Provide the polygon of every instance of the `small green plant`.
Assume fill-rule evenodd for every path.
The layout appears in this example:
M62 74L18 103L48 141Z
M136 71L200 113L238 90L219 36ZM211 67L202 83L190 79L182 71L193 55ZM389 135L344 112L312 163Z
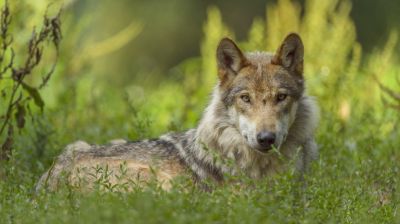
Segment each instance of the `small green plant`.
M1 108L6 108L0 110L0 139L1 145L0 160L8 160L11 156L15 132L14 128L22 129L25 125L26 116L31 114L30 102L32 102L43 111L44 102L39 92L48 82L55 69L59 53L59 48L61 37L60 10L55 16L50 18L45 14L41 30L40 31L34 30L27 44L27 50L25 55L16 54L14 43L15 34L11 33L10 28L12 21L12 13L9 8L8 1L5 1L0 14L0 74ZM36 74L35 68L39 66L43 56L44 50L48 48L47 42L51 43L55 51L54 61L49 66L48 71L41 74ZM30 85L28 81L31 75L42 75L41 83L36 86Z

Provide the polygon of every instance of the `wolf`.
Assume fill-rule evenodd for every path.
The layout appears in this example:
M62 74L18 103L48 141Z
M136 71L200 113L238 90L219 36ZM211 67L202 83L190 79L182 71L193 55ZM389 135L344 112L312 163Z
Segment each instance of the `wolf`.
M244 175L253 179L258 179L278 173L286 169L291 165L302 175L307 170L311 161L318 157L318 150L314 138L314 134L318 120L318 107L314 99L305 93L305 80L303 74L304 48L300 35L291 32L285 38L275 53L259 52L243 53L231 39L223 38L217 47L216 54L218 69L218 81L212 93L211 99L197 127L181 133L169 133L154 139L131 142L122 140L114 141L106 145L92 145L80 140L68 145L49 170L43 174L37 185L36 190L45 189L57 190L61 183L76 185L84 180L83 188L90 188L99 177L93 174L93 170L102 170L111 185L121 183L129 179L133 185L141 186L151 180L155 180L164 189L171 189L171 181L181 176L186 176L199 184L210 180L216 183L224 183L224 178L228 175Z

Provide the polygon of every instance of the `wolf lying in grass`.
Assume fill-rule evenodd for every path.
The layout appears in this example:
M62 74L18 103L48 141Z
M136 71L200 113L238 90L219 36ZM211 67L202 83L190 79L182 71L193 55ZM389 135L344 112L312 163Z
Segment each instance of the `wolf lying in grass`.
M304 173L311 161L317 157L318 151L313 137L318 118L316 103L304 93L303 61L304 49L301 38L296 34L292 33L285 38L275 54L260 52L243 53L232 40L225 38L220 41L217 50L218 74L219 80L213 92L211 100L197 128L181 133L170 133L162 136L157 139L132 142L121 141L102 146L89 144L81 141L68 145L53 165L41 178L37 186L37 190L44 187L55 191L64 182L90 189L99 178L93 171L105 170L105 177L110 185L124 183L142 184L154 179L165 189L171 188L171 180L179 176L189 176L197 183L201 183L208 179L223 184L225 174L233 175L244 174L251 178L258 179L278 172L286 168L290 161L295 160L294 164L299 173Z

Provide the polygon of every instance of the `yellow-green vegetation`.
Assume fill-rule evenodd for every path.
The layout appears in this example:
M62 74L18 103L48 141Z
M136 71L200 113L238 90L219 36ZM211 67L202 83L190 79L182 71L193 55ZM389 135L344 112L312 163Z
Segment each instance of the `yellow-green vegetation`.
M305 47L305 75L308 93L317 97L321 110L321 121L318 129L317 140L320 150L320 159L313 164L312 170L307 177L307 188L298 196L300 189L291 171L276 178L257 181L242 179L243 184L225 185L210 193L200 191L191 184L179 184L170 192L163 192L155 187L130 193L106 192L95 192L83 195L66 187L59 192L34 194L33 187L39 176L50 166L53 159L68 143L80 139L100 144L115 138L126 138L132 140L157 136L168 131L181 131L195 126L209 98L209 94L217 80L215 56L216 46L222 37L228 36L235 39L235 33L225 25L218 7L209 7L203 28L204 34L199 57L185 59L156 84L142 85L131 83L122 87L110 84L116 73L107 77L98 75L98 69L92 67L99 56L106 57L135 39L144 26L140 21L131 21L113 35L102 38L86 37L84 31L90 28L90 16L77 23L68 8L69 0L64 3L66 9L62 18L64 34L58 66L46 88L40 92L45 104L43 113L32 104L32 120L27 118L25 128L15 135L12 158L3 162L0 175L0 223L165 223L212 222L227 223L400 223L399 210L400 112L387 107L382 100L382 94L376 80L393 89L399 89L400 66L395 51L398 41L398 35L394 30L385 44L370 54L364 54L357 40L355 26L349 15L352 7L350 0L336 0L328 1L306 0L304 10L293 0L278 0L276 4L268 4L265 18L256 18L249 31L247 40L238 43L246 51L275 51L283 37L289 32L297 32L302 36ZM17 34L18 47L15 52L23 52L33 24L40 24L42 16L46 9L47 1L17 1L10 2L15 13L14 19L23 25L13 27L12 32ZM33 19L25 23L24 9L35 15ZM33 84L38 83L41 77L34 74L28 81ZM7 89L6 82L0 78L0 90ZM57 9L56 2L48 10ZM140 74L144 78L153 74ZM5 103L0 101L1 108Z

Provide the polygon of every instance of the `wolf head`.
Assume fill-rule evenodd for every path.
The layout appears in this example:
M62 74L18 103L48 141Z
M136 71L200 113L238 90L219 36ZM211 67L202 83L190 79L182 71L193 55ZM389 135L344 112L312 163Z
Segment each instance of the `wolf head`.
M250 147L263 153L267 152L274 147L279 148L285 140L291 125L295 119L297 109L298 101L302 96L304 91L303 64L304 47L299 35L292 33L285 38L275 54L272 54L260 52L244 54L233 41L227 38L222 39L219 44L217 50L217 55L220 98L228 111L229 118Z

